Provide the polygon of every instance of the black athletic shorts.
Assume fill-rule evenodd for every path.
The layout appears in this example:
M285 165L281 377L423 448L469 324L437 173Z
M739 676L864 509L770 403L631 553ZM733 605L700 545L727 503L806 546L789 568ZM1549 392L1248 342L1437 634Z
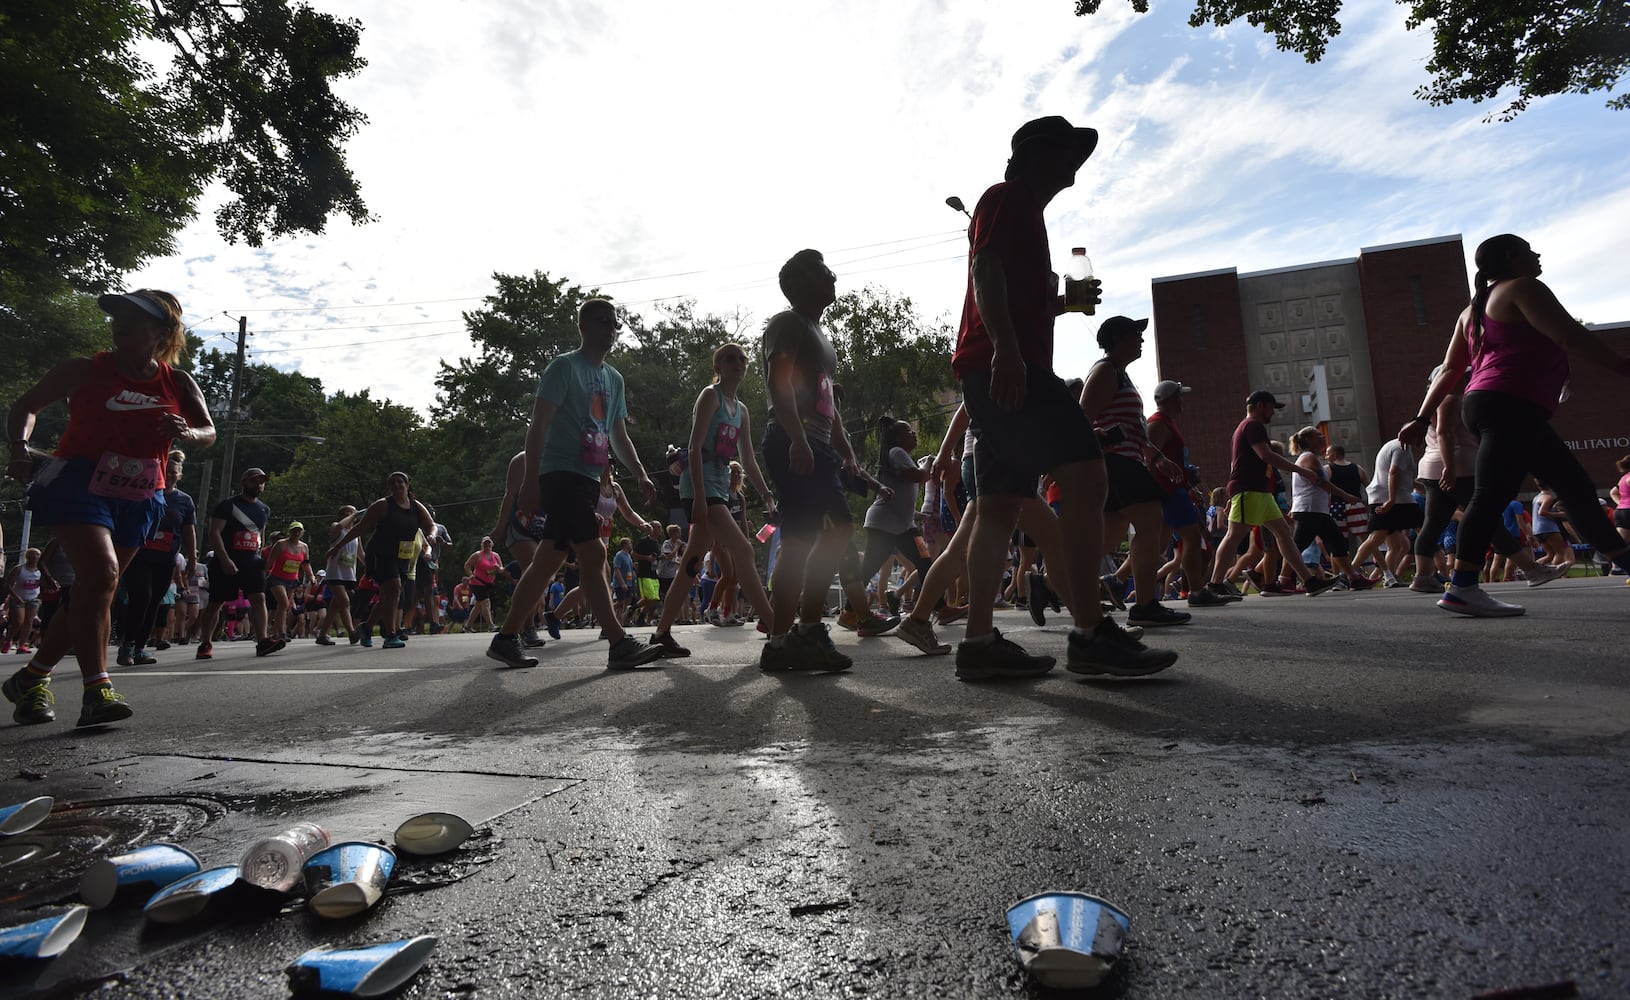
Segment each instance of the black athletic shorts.
M1379 505L1370 505L1370 521L1369 528L1372 533L1379 531L1386 532L1401 532L1419 529L1424 524L1424 512L1419 504L1411 503L1399 503L1384 514L1379 512Z
M1106 511L1117 512L1135 504L1144 503L1164 504L1167 495L1143 463L1123 455L1108 453L1104 456L1107 484L1105 507Z
M552 541L557 551L566 551L574 545L600 539L600 524L597 511L600 496L599 481L571 471L540 473L538 478L541 512L545 520L542 540Z
M265 593L267 577L263 561L257 556L251 556L245 553L231 553L234 564L239 571L235 574L227 574L221 568L217 559L211 560L208 568L209 594L220 595L220 603L235 599L239 590L246 596Z
M778 528L786 538L812 540L820 535L829 521L834 524L852 524L853 518L843 480L843 463L828 442L809 441L813 455L813 467L810 475L797 475L790 467L790 439L784 429L772 422L762 438L764 468L775 491L779 513Z
M978 492L982 495L1035 496L1041 475L1070 463L1102 459L1102 453L1090 422L1062 380L1052 372L1031 367L1028 374L1024 404L1016 410L999 409L989 397L990 372L971 373L962 379L965 405L980 433L974 450Z

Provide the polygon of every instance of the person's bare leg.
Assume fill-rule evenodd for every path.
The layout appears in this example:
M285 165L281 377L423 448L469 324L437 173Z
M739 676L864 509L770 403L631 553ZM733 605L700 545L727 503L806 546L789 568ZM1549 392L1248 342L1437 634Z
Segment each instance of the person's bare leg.
M1067 592L1080 598L1071 607L1074 627L1086 632L1092 631L1103 618L1100 603L1089 596L1096 594L1097 568L1102 560L1104 501L1107 489L1104 465L1100 459L1065 464L1051 472L1060 487L1061 497L1059 517Z
M807 625L819 623L825 615L827 590L838 563L853 534L853 525L848 522L828 526L820 535L804 566L800 612L800 622Z
M614 645L626 635L614 613L608 575L606 570L607 554L603 539L596 538L588 542L578 543L574 545L580 569L580 587L590 610L602 624L601 629L610 643ZM554 572L552 568L547 579L552 579Z
M969 591L966 637L970 639L988 635L993 629L994 602L1006 563L1012 534L1018 519L1022 498L1018 496L982 494L979 499L980 510L969 541L967 558Z
M770 636L781 635L789 631L796 620L802 595L806 565L814 545L813 541L795 540L783 537L772 578L771 591L773 614L767 625Z
M1266 523L1264 527L1272 536L1285 567L1289 568L1301 583L1305 586L1315 575L1302 560L1300 552L1296 551L1293 534L1287 521L1282 516Z
M1160 600L1162 593L1158 570L1160 550L1167 535L1160 505L1152 502L1131 505L1122 512L1130 521L1135 531L1131 542L1130 559L1133 566L1133 577L1135 589L1134 599L1137 604L1144 604Z

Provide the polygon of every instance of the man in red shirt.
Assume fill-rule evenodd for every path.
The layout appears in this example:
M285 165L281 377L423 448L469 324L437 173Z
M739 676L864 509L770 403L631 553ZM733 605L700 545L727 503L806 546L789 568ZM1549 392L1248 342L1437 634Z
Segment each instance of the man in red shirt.
M1063 117L1051 116L1028 122L1014 134L1005 180L985 192L971 218L968 286L952 369L962 383L965 405L979 431L974 460L979 500L967 558L971 597L965 638L956 651L956 676L966 681L1040 675L1052 669L1054 657L1032 655L994 629L992 611L1008 547L1024 498L1036 495L1040 475L1049 473L1060 487L1061 559L1071 595L1093 594L1101 555L1106 481L1101 452L1088 419L1052 367L1054 318L1065 308L1051 264L1043 210L1057 194L1069 187L1097 144L1096 130L1072 127ZM1076 598L1066 666L1075 673L1135 676L1163 670L1177 660L1174 652L1148 649L1103 616L1097 601Z

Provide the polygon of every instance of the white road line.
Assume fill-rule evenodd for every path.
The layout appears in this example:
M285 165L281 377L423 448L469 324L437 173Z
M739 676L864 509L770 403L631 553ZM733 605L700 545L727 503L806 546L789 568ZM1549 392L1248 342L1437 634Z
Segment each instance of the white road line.
M181 677L244 676L330 675L349 674L391 674L416 671L421 668L390 668L258 669L204 668L194 671L160 671L138 670L113 674L121 681L144 677Z

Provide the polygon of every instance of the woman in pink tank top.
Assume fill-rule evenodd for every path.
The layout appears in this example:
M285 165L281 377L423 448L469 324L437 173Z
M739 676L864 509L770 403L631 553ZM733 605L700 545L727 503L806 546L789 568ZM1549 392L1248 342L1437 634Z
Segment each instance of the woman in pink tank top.
M1575 319L1541 280L1540 255L1522 238L1505 233L1484 241L1477 249L1473 299L1456 323L1439 376L1433 381L1417 417L1400 429L1398 439L1405 444L1420 443L1433 414L1469 364L1471 370L1462 405L1462 420L1478 438L1474 489L1459 531L1455 567L1450 586L1438 603L1445 610L1476 617L1505 617L1523 614L1524 607L1494 599L1478 583L1483 558L1504 509L1530 473L1552 485L1584 539L1619 565L1630 570L1630 549L1602 509L1590 477L1548 422L1565 393L1571 354L1630 377L1630 362ZM1529 586L1538 586L1556 576L1530 573Z

